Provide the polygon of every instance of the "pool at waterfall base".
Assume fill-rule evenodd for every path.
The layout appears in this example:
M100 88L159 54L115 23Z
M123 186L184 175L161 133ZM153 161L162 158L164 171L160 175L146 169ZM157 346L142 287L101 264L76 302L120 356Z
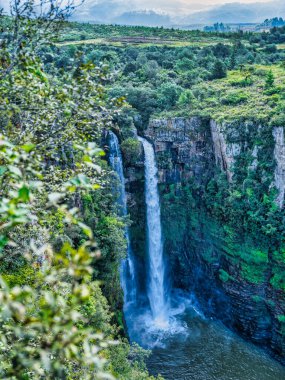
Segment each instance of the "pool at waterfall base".
M285 380L285 368L261 349L247 342L228 329L220 322L206 318L194 306L188 306L182 314L176 317L179 321L180 325L185 327L181 332L163 335L158 345L152 349L152 352L147 362L150 373L154 375L161 374L165 380Z

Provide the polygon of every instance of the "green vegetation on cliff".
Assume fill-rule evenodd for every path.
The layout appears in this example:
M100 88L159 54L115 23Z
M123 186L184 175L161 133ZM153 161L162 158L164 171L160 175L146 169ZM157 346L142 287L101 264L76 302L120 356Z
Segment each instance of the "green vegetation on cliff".
M184 101L182 107L177 107L177 110L169 114L165 113L164 116L196 116L209 117L220 123L231 121L237 122L252 121L256 123L267 124L273 126L285 126L284 112L285 108L285 67L283 63L278 65L272 65L268 66L262 65L250 65L241 67L239 70L229 71L225 79L205 82L195 85L191 88L192 96L188 102Z
M85 63L90 62L96 64L103 62L111 68L115 73L110 84L110 93L112 97L124 97L133 108L137 128L141 128L141 121L145 129L150 117L163 113L170 115L177 113L185 114L202 103L204 98L213 106L219 101L219 93L215 94L215 78L221 78L227 76L227 71L236 70L236 74L228 74L236 84L230 84L228 97L223 100L226 104L242 104L246 99L253 76L256 82L252 88L258 87L265 80L262 76L267 74L261 69L252 74L249 65L267 66L282 62L285 58L284 50L267 51L264 47L262 41L258 42L253 38L257 35L244 35L239 33L214 35L201 32L195 32L156 28L107 26L71 23L67 25L65 31L61 35L61 40L69 40L68 44L64 45L46 46L40 52L48 70L55 68L69 70L79 54ZM207 93L208 87L212 88L212 82L214 87L212 93ZM227 78L224 85L228 84ZM88 39L87 44L84 35Z

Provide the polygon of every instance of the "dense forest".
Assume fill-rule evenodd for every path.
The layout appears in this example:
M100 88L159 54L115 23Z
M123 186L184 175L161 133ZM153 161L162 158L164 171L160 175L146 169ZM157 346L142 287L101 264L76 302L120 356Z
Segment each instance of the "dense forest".
M274 172L278 159L274 151L274 129L285 127L285 27L275 27L268 33L211 33L173 29L98 25L66 22L66 18L74 11L72 4L62 8L55 2L41 2L37 11L29 1L15 2L11 16L0 14L0 249L1 254L0 269L0 377L4 379L108 379L149 380L162 378L149 375L146 364L150 351L130 342L124 314L124 296L120 282L120 267L127 254L126 228L130 229L131 243L141 269L145 267L145 244L142 166L142 148L137 134L148 137L155 146L159 176L159 188L166 255L173 272L182 276L170 279L173 286L186 289L193 272L188 273L189 259L183 250L200 251L204 277L208 268L221 288L230 294L233 284L258 290L250 296L250 303L257 306L255 316L267 306L266 318L274 319L275 335L259 340L263 346L270 346L279 359L284 362L285 348L285 315L284 306L285 278L283 184L274 183ZM109 131L118 136L123 157L129 210L128 215L121 215L118 203L117 178L110 164ZM214 169L214 158L208 152L198 161L207 149L210 137L207 129L213 121L224 128L216 133L224 134L227 144L238 150L229 167L227 150L220 166ZM185 142L174 129L189 119L198 121L200 130L190 129L196 144L196 158L188 162L175 148ZM240 323L230 327L255 341L253 329Z

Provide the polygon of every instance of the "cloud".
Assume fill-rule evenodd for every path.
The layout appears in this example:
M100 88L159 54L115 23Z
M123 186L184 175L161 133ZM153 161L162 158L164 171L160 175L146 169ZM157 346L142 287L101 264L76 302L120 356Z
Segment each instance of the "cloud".
M8 0L0 0L0 9L2 9L2 8L7 12L9 10L10 6L10 1Z
M259 22L268 17L285 16L283 12L284 6L284 0L244 0L234 3L233 0L204 0L202 4L197 2L197 0L130 0L127 2L124 0L86 0L82 7L78 10L75 16L78 19L84 21L96 21L108 23L125 20L125 24L137 22L141 24L139 20L143 19L143 24L147 23L146 18L143 14L144 11L153 11L157 14L148 16L153 20L157 20L157 25L164 25L169 24L164 15L169 15L174 24L197 23L209 23L218 21L229 22Z
M109 19L115 14L134 11L152 10L158 13L167 13L173 16L189 14L211 8L226 3L232 3L234 0L203 0L203 2L196 0L131 0L127 1L123 0L86 0L80 12L86 13L86 10L90 10L93 15L97 14L98 18L103 17ZM270 0L241 0L241 3L258 3L267 2Z
M125 25L132 25L153 26L160 26L162 25L167 26L171 25L171 23L170 16L166 14L160 14L153 11L134 11L130 12L125 12L123 13L119 16L114 19L114 22Z
M150 23L157 22L157 25L169 25L169 15L173 24L205 23L210 23L218 21L229 22L256 22L263 21L264 18L278 16L285 16L284 11L283 13L285 0L241 0L235 3L231 0L203 0L202 4L196 0L100 0L86 0L76 11L72 18L81 21L89 21L107 23L119 22L132 23L142 20L143 24L148 23L145 11L151 11L155 14L149 13L149 19ZM0 7L3 7L8 12L10 0L0 0Z
M130 0L127 2L124 0L86 0L77 12L75 17L86 21L91 20L103 22L111 22L119 17L123 14L127 14L129 12L134 12L153 11L158 14L168 14L171 16L177 15L179 13L184 15L187 10L187 13L209 8L209 6L197 3L197 0L190 1L180 0L172 1L174 0Z
M277 16L285 18L285 4L284 0L277 0L272 2L244 4L242 3L231 3L218 6L206 11L194 13L183 18L181 21L183 24L202 23L202 24L209 23L221 22L228 23L235 23L239 22L248 23L252 22L257 23L264 21L267 18L272 18Z

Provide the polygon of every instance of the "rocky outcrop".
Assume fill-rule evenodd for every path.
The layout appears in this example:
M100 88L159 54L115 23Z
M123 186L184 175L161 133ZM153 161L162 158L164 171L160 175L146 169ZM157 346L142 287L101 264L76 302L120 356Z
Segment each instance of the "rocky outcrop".
M210 130L202 119L194 117L189 119L179 118L155 120L151 120L149 126L145 132L145 136L154 143L155 150L157 157L159 172L159 179L160 183L178 183L187 180L191 177L195 177L200 183L205 181L209 174L209 167L211 171L214 163L213 147L212 147Z
M223 126L218 124L213 120L211 120L210 123L211 132L214 151L216 163L221 169L227 173L227 177L230 183L232 180L232 169L234 162L235 156L240 155L241 148L240 144L236 143L232 143L230 144L226 142L225 136L222 130Z
M260 147L264 137L262 133L262 125L255 126L251 123L244 123L242 133L237 133L237 125L233 123L218 124L215 120L204 121L200 118L194 117L187 119L180 117L167 119L157 119L151 120L148 127L145 132L145 136L154 143L156 152L158 157L159 173L161 183L172 182L180 182L193 176L200 179L205 174L205 169L212 160L214 154L215 165L227 174L228 181L232 183L233 177L233 171L236 159L241 153L249 152L251 156L251 161L248 165L248 169L255 171L259 165L258 155L262 153ZM274 127L272 134L275 142L274 153L276 164L274 173L273 184L278 191L277 202L280 208L284 207L285 185L285 148L284 127ZM252 130L254 130L253 137L257 143L249 143L248 135L252 134Z
M285 186L285 150L284 127L274 127L273 133L275 141L275 145L274 156L276 161L275 178L275 186L278 190L279 194L277 200L279 207L282 208L284 204Z

